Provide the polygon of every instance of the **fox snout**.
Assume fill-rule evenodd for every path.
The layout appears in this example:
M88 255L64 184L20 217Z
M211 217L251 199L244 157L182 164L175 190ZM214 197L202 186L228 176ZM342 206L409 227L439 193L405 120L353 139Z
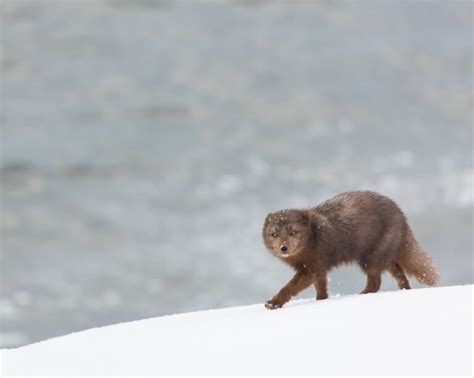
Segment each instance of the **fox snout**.
M282 244L280 247L280 251L284 254L286 254L288 251L288 246L286 244Z

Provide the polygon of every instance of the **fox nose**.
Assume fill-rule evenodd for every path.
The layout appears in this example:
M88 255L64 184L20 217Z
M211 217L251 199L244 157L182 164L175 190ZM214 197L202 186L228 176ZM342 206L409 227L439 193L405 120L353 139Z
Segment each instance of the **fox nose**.
M288 251L288 247L287 246L283 244L280 248L281 252L286 253Z

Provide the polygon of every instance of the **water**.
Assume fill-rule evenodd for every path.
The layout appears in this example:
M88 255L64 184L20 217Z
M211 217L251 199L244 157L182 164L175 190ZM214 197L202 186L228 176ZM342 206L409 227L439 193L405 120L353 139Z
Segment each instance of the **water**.
M2 270L0 303L2 347L13 347L91 327L172 313L261 302L271 297L291 276L291 271L265 252L261 238L261 226L266 213L277 209L314 205L338 192L354 189L372 189L393 197L405 211L419 239L441 267L441 286L472 282L472 50L472 5L468 2L307 2L296 5L284 2L236 1L203 4L165 1L1 1L2 8L2 208L1 231ZM331 273L331 295L360 292L365 278L352 266ZM383 290L395 290L393 279L384 275ZM314 296L310 289L301 295Z

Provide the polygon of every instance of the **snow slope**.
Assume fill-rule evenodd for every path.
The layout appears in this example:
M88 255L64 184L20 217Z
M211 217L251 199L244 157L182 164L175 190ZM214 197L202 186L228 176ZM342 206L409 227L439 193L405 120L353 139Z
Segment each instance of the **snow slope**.
M93 329L10 350L2 350L3 368L2 375L117 375L203 374L208 375L250 374L367 375L422 375L471 375L472 332L472 285L339 297L319 302L309 299L293 301L282 309L273 311L264 309L263 304L167 316Z

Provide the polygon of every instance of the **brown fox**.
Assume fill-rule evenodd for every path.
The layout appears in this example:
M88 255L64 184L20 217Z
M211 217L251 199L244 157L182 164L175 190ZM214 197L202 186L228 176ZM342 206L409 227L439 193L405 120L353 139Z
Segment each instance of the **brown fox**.
M271 253L292 267L296 272L293 278L270 300L265 303L265 307L269 309L280 308L294 296L312 284L315 285L318 300L328 298L327 275L331 269L345 263L357 263L367 276L366 286L361 293L373 293L379 290L381 283L381 274L386 270L394 277L400 289L411 289L406 274L413 275L420 282L432 286L439 280L439 273L431 258L421 247L415 238L403 213L394 201L382 195L368 191L357 191L339 194L314 208L281 210L267 215L263 229L264 244Z

